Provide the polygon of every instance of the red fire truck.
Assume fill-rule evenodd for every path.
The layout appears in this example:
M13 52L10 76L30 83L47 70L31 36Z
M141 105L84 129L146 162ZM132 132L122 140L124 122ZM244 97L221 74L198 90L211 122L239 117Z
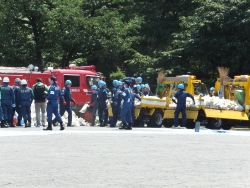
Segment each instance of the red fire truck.
M81 66L71 65L67 68L63 69L58 68L54 69L53 67L48 67L48 69L43 72L39 72L37 67L31 65L27 68L23 67L0 67L0 77L9 77L10 81L10 85L13 85L15 78L26 79L30 88L36 83L36 78L42 78L44 84L49 85L49 79L52 75L57 77L57 81L60 88L64 87L65 80L72 80L72 85L71 89L72 95L76 102L76 105L72 106L72 108L77 115L81 116L82 114L79 113L80 110L86 102L90 101L92 92L91 91L91 85L97 85L98 81L102 78L96 71L96 67L92 65L88 66ZM87 112L83 114L84 119L90 122L92 114L91 107Z

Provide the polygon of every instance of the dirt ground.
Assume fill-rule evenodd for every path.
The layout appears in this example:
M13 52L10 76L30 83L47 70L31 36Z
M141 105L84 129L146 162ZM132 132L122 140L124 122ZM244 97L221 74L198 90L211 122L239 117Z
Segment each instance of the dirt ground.
M116 128L84 127L78 127L68 128L61 133L57 127L52 131L43 133L42 128L24 128L0 129L0 188L25 187L38 187L44 188L61 187L74 188L78 187L83 188L88 187L99 188L104 187L114 188L127 187L136 188L179 187L201 188L212 187L238 188L250 187L250 165L249 161L250 155L250 131L229 131L225 133L221 133L203 130L199 133L195 133L191 130L155 129L138 128L131 131L121 131Z

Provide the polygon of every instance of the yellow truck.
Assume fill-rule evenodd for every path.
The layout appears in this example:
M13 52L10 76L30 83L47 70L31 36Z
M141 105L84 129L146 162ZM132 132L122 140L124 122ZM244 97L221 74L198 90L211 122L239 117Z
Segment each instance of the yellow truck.
M147 124L148 127L162 127L162 125L165 127L171 127L174 123L174 112L176 107L172 102L172 98L175 93L177 89L178 84L182 83L185 87L185 91L190 93L199 99L197 106L191 106L186 108L186 115L187 119L186 128L194 128L196 120L205 125L207 128L216 129L230 129L234 125L240 125L249 126L249 122L250 98L249 99L250 91L250 76L235 76L235 78L230 80L223 88L224 94L224 98L233 101L236 99L244 107L244 111L229 110L206 108L204 98L209 94L205 85L201 80L197 80L196 76L190 75L180 75L182 76L170 77L165 77L162 83L158 85L158 89L157 96L141 96L141 104L135 107L135 126L139 126L142 122ZM219 78L217 81L215 84L215 93L219 92L221 87ZM181 118L181 113L178 117Z

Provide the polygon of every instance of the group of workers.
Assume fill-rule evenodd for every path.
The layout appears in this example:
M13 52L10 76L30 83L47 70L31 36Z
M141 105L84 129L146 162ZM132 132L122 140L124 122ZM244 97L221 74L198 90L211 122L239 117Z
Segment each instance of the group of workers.
M45 127L46 121L45 112L47 112L47 117L48 127L42 130L52 130L52 123L55 127L57 121L60 123L60 130L64 130L65 128L63 124L61 116L67 111L68 113L68 126L72 126L72 115L71 102L75 104L75 100L72 98L72 94L70 90L72 83L70 80L66 80L65 86L61 91L57 83L57 78L53 76L49 79L50 83L50 87L42 83L42 78L37 78L37 83L31 88L27 87L27 80L18 78L15 79L13 86L10 86L10 81L8 77L0 78L0 99L1 103L0 108L0 114L1 128L16 127L13 123L13 117L16 112L18 115L18 120L16 126L22 126L22 119L25 127L31 127L31 105L34 99L35 104L36 118L36 126L38 127L42 126ZM40 121L40 112L42 112L42 121ZM52 121L52 114L56 117ZM60 103L60 114L58 109ZM58 104L58 98L60 98L60 102Z
M96 111L98 111L100 126L103 127L107 126L108 122L108 107L106 103L106 99L111 99L111 104L113 116L109 123L111 127L115 127L119 116L122 122L122 126L119 129L131 130L134 123L134 104L135 98L141 100L140 96L142 95L148 96L152 96L152 93L148 84L142 84L142 78L140 77L135 78L131 77L127 77L119 81L117 80L113 80L113 88L110 96L105 82L101 80L98 82L98 86L94 85L91 87L93 92L91 100L88 104L95 103L93 107L93 113L91 122L91 126L95 126L95 121Z

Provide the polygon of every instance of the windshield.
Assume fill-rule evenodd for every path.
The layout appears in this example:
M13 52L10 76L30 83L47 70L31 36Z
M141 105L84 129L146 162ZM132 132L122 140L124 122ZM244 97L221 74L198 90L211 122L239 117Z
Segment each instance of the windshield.
M202 83L193 83L194 87L194 95L198 95L202 94L203 96L208 95L207 89L205 85Z
M88 89L89 87L90 89L92 85L94 85L98 86L98 82L100 79L100 77L94 76L86 76L87 82Z

